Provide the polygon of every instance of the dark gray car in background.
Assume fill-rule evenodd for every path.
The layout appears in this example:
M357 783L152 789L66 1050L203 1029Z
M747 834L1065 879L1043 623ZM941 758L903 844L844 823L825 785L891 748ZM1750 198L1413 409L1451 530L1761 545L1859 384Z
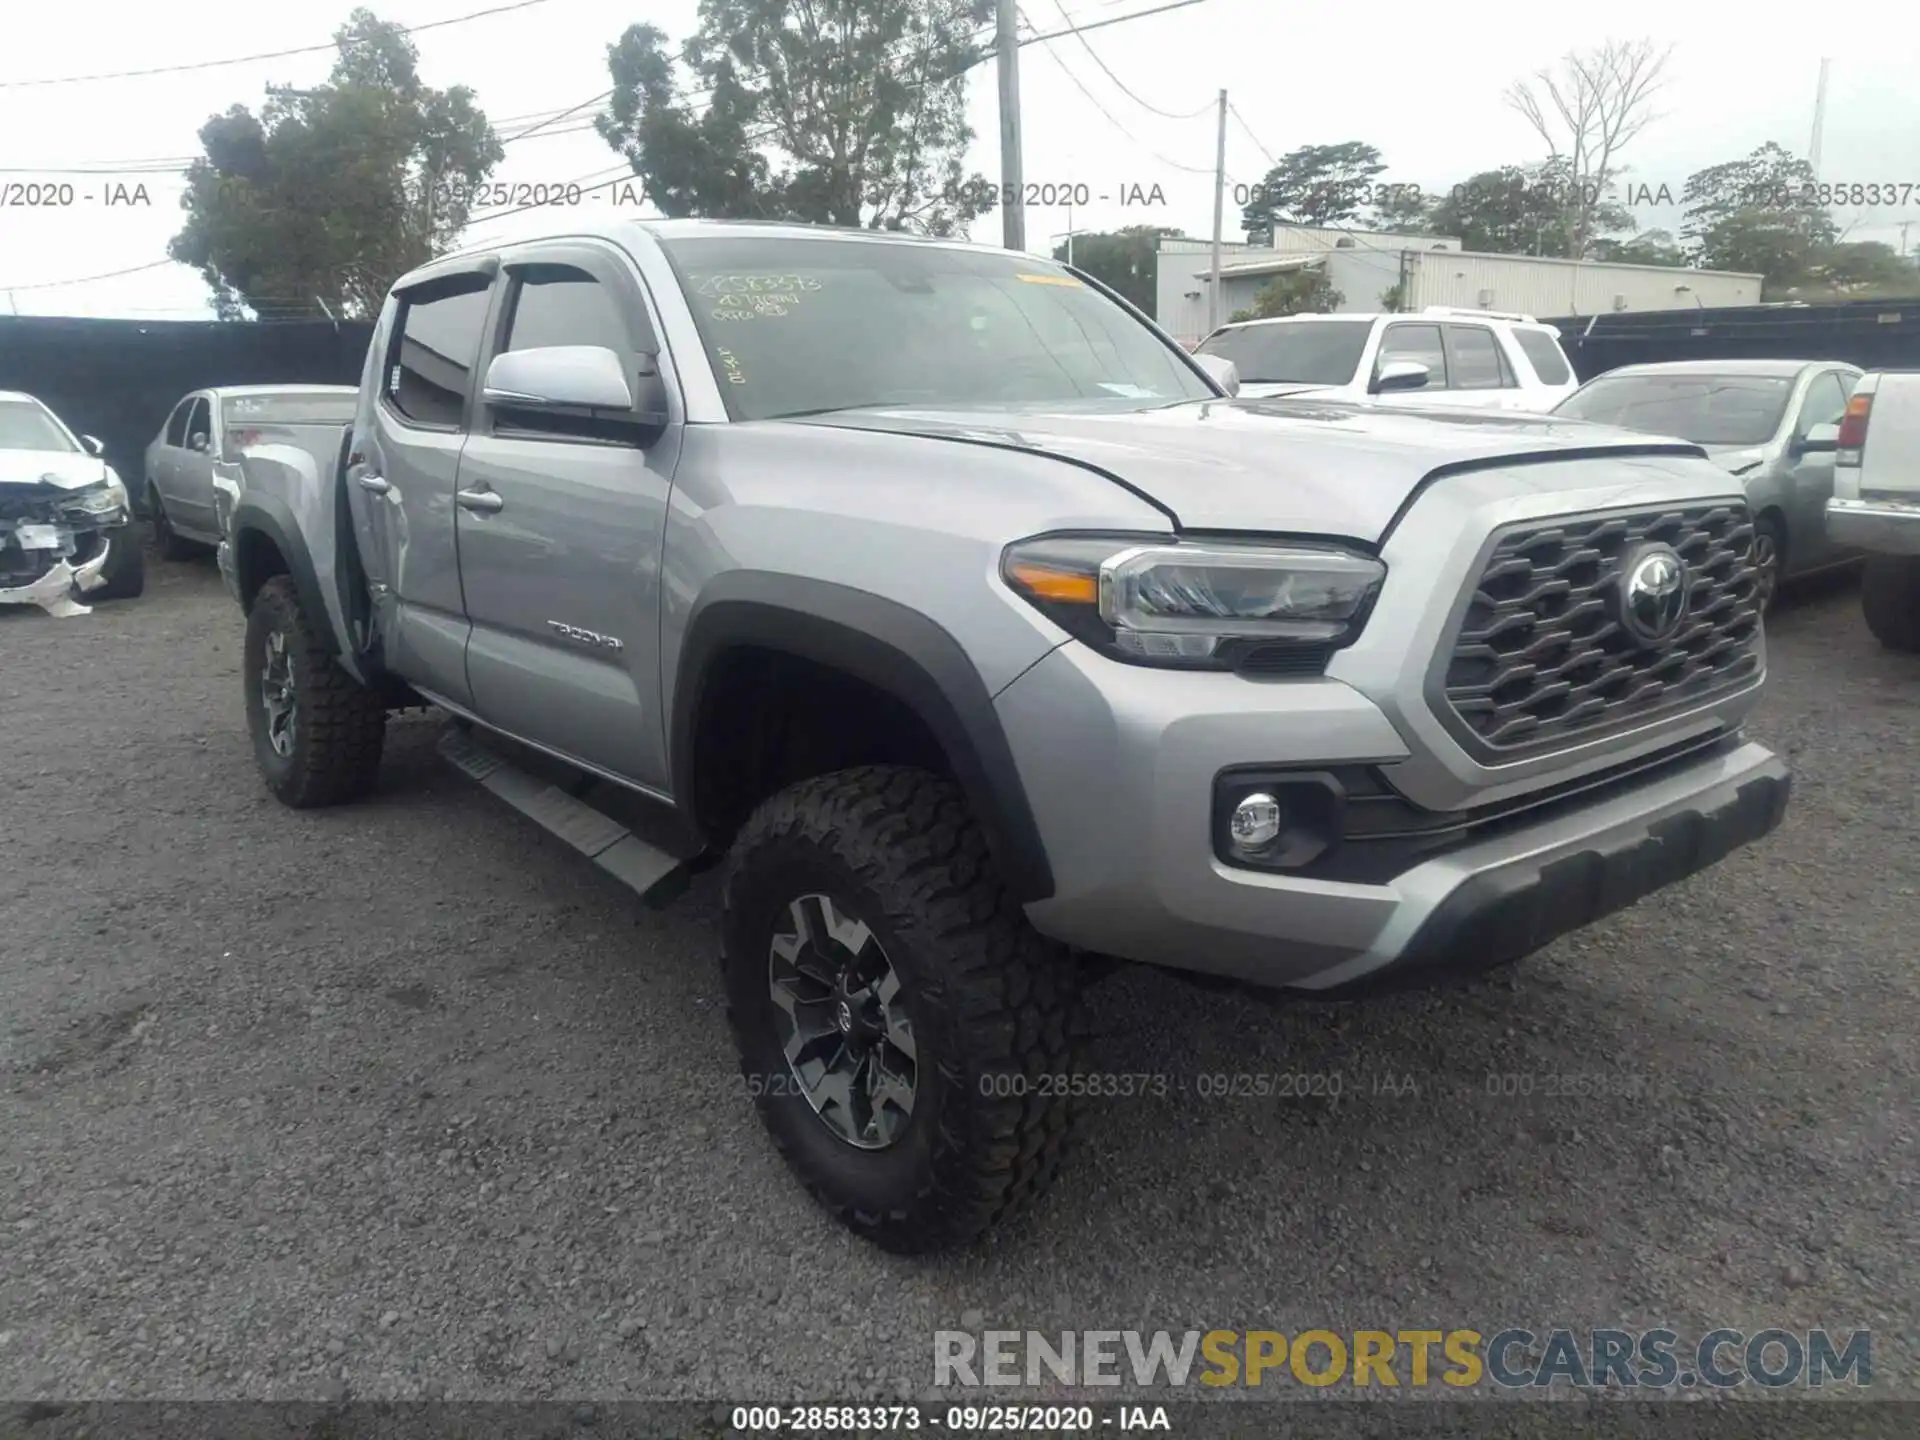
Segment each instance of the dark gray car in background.
M1763 606L1770 605L1780 582L1859 559L1858 553L1833 544L1826 531L1825 506L1832 496L1838 426L1861 369L1838 362L1787 360L1699 360L1622 366L1589 381L1555 408L1555 415L1692 441L1744 483L1755 523L1754 557Z

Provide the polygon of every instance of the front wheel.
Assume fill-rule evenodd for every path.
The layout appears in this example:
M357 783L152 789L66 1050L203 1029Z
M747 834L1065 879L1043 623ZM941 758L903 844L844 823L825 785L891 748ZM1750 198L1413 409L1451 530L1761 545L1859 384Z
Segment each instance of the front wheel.
M1773 613L1784 570L1786 551L1784 528L1771 514L1756 520L1752 548L1752 562L1754 569L1755 606L1763 616Z
M725 888L722 969L746 1087L780 1152L815 1199L856 1233L900 1254L963 1246L1037 1197L1053 1178L1069 1138L1077 989L1071 959L1035 932L1001 884L961 792L933 774L901 767L864 767L803 781L761 805L733 844Z
M386 712L381 698L350 676L326 649L290 578L282 574L267 581L256 595L248 617L242 664L246 713L257 762L274 796L292 808L313 808L341 803L367 794L377 777L383 746Z
M149 482L147 489L147 505L155 548L161 559L169 561L182 561L192 558L195 552L192 543L182 539L173 528L165 510L164 503L156 486Z
M136 598L144 592L145 558L142 537L137 527L130 523L106 533L105 542L109 548L102 574L103 584L88 595L81 597L83 601L111 601Z
M1862 610L1869 630L1884 647L1904 653L1920 653L1920 557L1869 555L1866 560L1861 581Z

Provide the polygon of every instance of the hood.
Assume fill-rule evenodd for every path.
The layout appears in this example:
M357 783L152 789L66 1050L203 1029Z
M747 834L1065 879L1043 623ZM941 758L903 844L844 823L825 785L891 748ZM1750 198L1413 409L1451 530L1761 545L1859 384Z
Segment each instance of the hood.
M49 478L60 489L78 489L101 481L109 474L102 458L90 454L11 449L0 450L0 485L38 485Z
M1703 447L1710 459L1734 475L1742 474L1760 465L1765 459L1765 446L1709 445Z
M1591 454L1701 456L1700 447L1590 424L1508 412L1396 410L1374 405L1302 398L1190 402L1146 411L1104 412L1033 407L976 411L891 409L841 411L782 423L849 428L997 446L1047 455L1093 469L1160 504L1182 529L1312 534L1378 542L1409 495L1436 469L1475 463L1570 458Z

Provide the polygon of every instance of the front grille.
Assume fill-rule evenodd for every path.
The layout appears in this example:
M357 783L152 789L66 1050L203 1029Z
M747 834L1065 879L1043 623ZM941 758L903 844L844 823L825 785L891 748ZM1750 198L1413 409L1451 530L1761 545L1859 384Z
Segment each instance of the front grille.
M1504 757L1576 744L1692 704L1749 682L1758 672L1760 626L1751 561L1752 521L1745 504L1723 503L1665 510L1557 518L1514 528L1498 538L1459 622L1444 673L1442 717L1469 747ZM1622 626L1619 594L1625 559L1646 542L1664 542L1680 554L1691 575L1691 594L1684 618L1671 638L1644 645Z

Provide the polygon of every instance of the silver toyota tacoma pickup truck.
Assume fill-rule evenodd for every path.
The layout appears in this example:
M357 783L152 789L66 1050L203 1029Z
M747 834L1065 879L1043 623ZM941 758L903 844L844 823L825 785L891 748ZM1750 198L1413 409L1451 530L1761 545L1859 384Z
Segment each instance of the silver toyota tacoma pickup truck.
M479 782L656 902L693 870L724 857L723 981L748 1087L778 1147L816 1198L856 1232L901 1252L963 1244L1037 1195L1055 1172L1076 1100L1110 1090L1079 1061L1078 983L1117 959L1333 998L1502 964L1703 868L1780 822L1791 782L1780 760L1742 734L1767 668L1741 485L1692 445L1552 419L1236 398L1231 366L1194 357L1093 278L1031 255L889 234L720 222L568 221L564 231L440 259L397 284L374 332L354 425L331 443L246 450L221 562L247 618L243 697L260 769L291 807L347 802L374 784L389 711L431 705L450 716L442 750Z

